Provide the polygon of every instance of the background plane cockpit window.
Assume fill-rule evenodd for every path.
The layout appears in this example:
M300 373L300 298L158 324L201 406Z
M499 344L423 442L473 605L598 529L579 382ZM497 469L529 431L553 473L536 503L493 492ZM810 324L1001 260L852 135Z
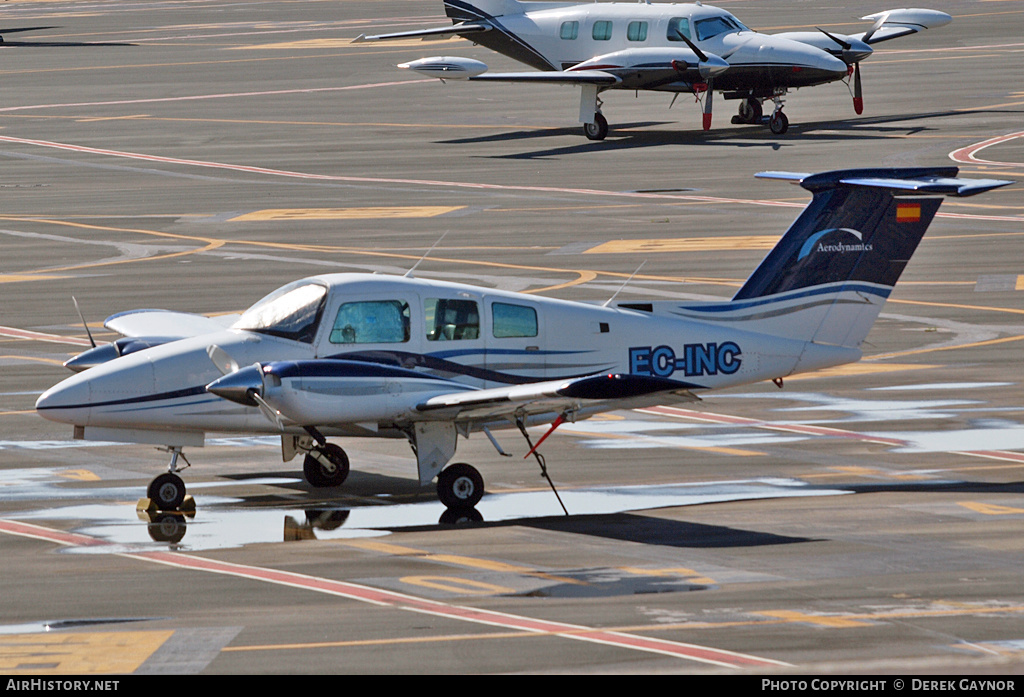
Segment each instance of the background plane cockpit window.
M427 298L424 305L428 341L474 340L480 337L480 322L477 302L471 300L449 299L439 299Z
M385 300L383 301L366 301L346 303L339 308L329 339L332 344L400 343L408 341L410 336L410 310L407 303L397 300Z
M704 40L718 35L736 30L740 28L735 22L731 22L727 16L719 16L695 21L694 24L698 40Z
M243 313L241 317L233 324L233 328L257 332L309 343L313 341L319 324L327 291L326 286L306 281L299 281L283 287L260 300Z
M492 306L492 332L494 337L499 338L522 337L534 337L538 335L538 324L536 311L532 307L512 304L494 302Z
M627 40L641 42L647 40L648 23L643 21L632 21L627 26Z
M564 40L574 40L578 38L579 21L566 21L561 24L560 31L560 38Z
M676 17L669 20L667 31L667 38L669 41L680 42L684 41L684 37L687 39L692 39L690 32L688 17Z
M612 35L612 22L603 20L594 22L592 33L593 40L610 40Z

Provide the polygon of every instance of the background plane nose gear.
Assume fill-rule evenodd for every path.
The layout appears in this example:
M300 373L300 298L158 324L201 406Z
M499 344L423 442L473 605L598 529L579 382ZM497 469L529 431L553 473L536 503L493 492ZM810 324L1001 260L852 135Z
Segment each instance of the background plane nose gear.
M769 124L770 129L773 134L780 135L787 132L789 125L788 119L784 113L780 110L774 112L770 119Z
M455 463L444 469L437 477L437 491L439 500L449 509L464 509L473 508L482 498L484 491L484 483L481 474L473 467L465 463Z
M310 485L316 487L328 487L339 486L346 480L350 470L350 463L347 455L341 447L332 443L326 443L323 445L314 447L305 455L303 468L304 476Z
M773 98L775 109L769 121L769 126L772 133L778 135L784 134L788 130L789 124L788 119L782 111L783 105L783 100L778 96Z

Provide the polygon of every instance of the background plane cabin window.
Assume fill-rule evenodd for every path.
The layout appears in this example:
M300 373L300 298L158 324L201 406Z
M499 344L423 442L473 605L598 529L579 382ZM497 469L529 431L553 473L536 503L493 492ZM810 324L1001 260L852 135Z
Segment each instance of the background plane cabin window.
M627 39L630 41L634 41L641 42L647 40L648 22L635 21L629 23L627 26Z
M692 39L690 31L688 18L682 17L676 17L669 20L667 31L667 38L669 41L682 42L684 36L688 39Z
M330 343L337 344L401 343L409 340L410 312L408 303L396 300L345 303L339 309L330 336Z
M576 40L578 36L579 21L566 21L561 24L560 33L560 38L564 40Z
M428 341L474 340L480 337L480 322L477 302L471 300L449 299L437 299L427 298L424 307Z
M492 306L492 328L493 336L497 338L524 337L535 337L538 333L537 313L532 307L495 302Z
M596 40L610 40L612 35L612 22L608 21L596 21L593 26L592 37Z

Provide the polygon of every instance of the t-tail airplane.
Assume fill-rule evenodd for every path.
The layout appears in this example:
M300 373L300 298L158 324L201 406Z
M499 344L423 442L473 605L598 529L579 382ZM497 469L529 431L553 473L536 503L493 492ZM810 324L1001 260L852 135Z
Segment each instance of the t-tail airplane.
M183 446L202 446L206 432L280 434L284 461L303 453L305 477L314 488L340 485L349 473L349 457L329 437L365 436L407 439L415 455L419 482L425 486L436 477L438 497L451 510L469 509L479 501L485 486L477 469L465 463L451 464L459 438L482 432L504 454L492 431L518 427L544 470L544 464L526 429L533 426L555 427L612 410L694 401L706 392L854 362L861 357L861 345L945 196L971 196L1012 182L962 178L951 168L845 170L818 174L762 173L758 177L793 181L814 194L810 203L731 300L712 302L668 301L591 304L410 277L347 273L316 276L288 284L254 304L226 329L215 319L156 310L117 314L106 323L127 335L151 334L126 343L99 346L71 360L78 372L40 395L35 407L44 418L73 425L76 439L160 444L172 453L169 470L152 481L147 494L162 510L179 507L186 491L175 467Z
M674 93L692 93L703 100L703 130L711 128L713 92L721 92L726 100L741 100L733 123L762 123L763 102L771 99L775 107L767 123L774 134L786 133L789 122L783 110L783 98L790 90L842 80L852 83L853 106L859 115L864 107L859 64L872 54L875 43L945 25L953 19L946 13L924 9L895 9L861 17L873 23L866 32L848 35L824 31L797 31L768 35L753 31L727 11L704 4L525 2L518 0L442 0L453 26L358 37L355 42L418 38L426 40L460 36L535 68L538 72L491 73L481 60L447 56L424 58L397 66L444 80L452 79L578 85L582 88L579 117L585 135L592 140L605 139L609 124L602 113L600 93L606 90L650 90Z

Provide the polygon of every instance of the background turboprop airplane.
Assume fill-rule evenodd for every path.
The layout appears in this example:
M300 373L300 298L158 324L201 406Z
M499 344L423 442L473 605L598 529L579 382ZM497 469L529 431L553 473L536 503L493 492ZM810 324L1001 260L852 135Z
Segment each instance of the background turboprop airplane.
M359 37L354 42L415 38L438 39L460 36L536 68L539 72L489 73L487 65L477 60L446 56L425 58L398 65L437 78L578 85L582 88L579 118L588 139L604 140L609 126L601 111L600 92L611 89L703 94L703 129L710 129L714 91L722 92L725 99L742 100L732 123L761 123L764 101L771 99L775 107L768 121L772 133L783 134L789 128L782 97L791 89L851 79L855 113L862 114L863 100L859 65L873 53L872 44L947 24L953 19L946 13L924 9L896 9L864 16L874 24L865 32L849 36L820 30L767 35L751 30L726 10L702 4L523 2L516 0L444 0L445 11L454 26Z
M182 447L203 445L206 431L281 434L284 460L304 452L304 473L311 486L341 485L350 470L347 454L327 436L407 438L415 454L421 485L437 477L438 496L451 509L472 508L483 494L483 478L466 463L450 464L459 438L482 431L502 453L490 431L518 427L545 470L525 428L538 425L556 426L611 410L695 400L700 392L772 379L856 361L872 324L939 207L942 195L968 196L1012 183L1007 181L956 178L957 168L849 170L817 174L761 173L761 177L792 180L814 194L810 203L731 301L702 303L673 301L595 305L402 276L336 274L309 278L286 285L253 305L227 329L219 319L153 310L117 314L105 323L137 341L96 347L68 362L78 373L41 394L35 407L44 418L74 425L75 438L158 444L173 452L169 470L152 481L147 494L163 510L179 507L186 493L175 466Z

